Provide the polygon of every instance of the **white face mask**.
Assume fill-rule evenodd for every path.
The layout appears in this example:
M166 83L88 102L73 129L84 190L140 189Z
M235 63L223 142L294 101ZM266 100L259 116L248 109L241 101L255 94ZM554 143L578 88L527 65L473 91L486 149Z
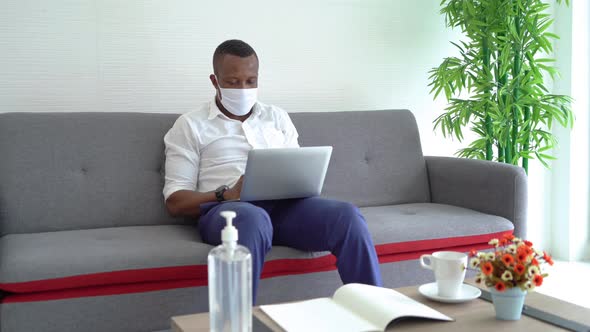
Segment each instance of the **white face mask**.
M220 91L220 100L225 109L231 113L237 116L243 116L249 113L252 108L257 100L257 88L243 89L233 89L223 88L219 85L219 81L216 77Z

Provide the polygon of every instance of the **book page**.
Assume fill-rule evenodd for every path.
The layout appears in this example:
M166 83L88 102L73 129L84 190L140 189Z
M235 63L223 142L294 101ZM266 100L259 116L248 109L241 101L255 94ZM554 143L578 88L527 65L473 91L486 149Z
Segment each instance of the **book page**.
M378 287L361 284L348 284L339 288L334 295L333 300L364 318L383 331L392 320L402 317L415 317L428 318L447 321L452 321L453 319L398 292L392 289Z
M329 331L349 332L370 331L379 331L378 327L345 308L329 298L321 298L317 299L291 303L271 305L263 305L259 307L285 330L290 332Z

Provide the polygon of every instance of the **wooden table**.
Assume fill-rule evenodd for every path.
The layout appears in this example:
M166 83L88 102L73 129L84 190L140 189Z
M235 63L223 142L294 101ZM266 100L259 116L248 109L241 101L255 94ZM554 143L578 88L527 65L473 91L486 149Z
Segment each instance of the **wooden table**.
M440 322L424 320L407 320L394 323L389 326L388 331L430 331L435 330L439 332L478 331L501 332L518 331L563 331L563 329L554 326L524 315L519 321L503 321L495 319L495 314L492 303L479 299L460 304L451 304L441 303L429 300L418 293L418 285L396 289L396 290L438 311L455 319L455 322ZM590 309L534 292L527 295L525 304L556 315L585 324L590 326ZM201 313L189 315L173 317L171 323L173 332L202 332L209 331L208 313ZM259 308L255 307L252 314L268 326L270 331L284 331Z

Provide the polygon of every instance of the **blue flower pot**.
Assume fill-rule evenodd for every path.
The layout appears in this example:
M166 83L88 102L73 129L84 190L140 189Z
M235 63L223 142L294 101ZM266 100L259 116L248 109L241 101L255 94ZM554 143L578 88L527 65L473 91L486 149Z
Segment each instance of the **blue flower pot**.
M525 298L527 292L522 290L518 287L506 289L504 292L499 292L494 288L489 289L491 294L497 319L504 320L520 320Z

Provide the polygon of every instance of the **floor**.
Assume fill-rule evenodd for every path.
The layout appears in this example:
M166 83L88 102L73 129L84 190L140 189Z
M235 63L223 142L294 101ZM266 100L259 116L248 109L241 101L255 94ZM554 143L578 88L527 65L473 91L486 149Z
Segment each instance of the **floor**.
M573 262L555 261L555 265L547 267L546 272L550 275L544 281L542 286L537 288L537 292L564 300L590 309L590 286L587 281L590 280L590 262Z

